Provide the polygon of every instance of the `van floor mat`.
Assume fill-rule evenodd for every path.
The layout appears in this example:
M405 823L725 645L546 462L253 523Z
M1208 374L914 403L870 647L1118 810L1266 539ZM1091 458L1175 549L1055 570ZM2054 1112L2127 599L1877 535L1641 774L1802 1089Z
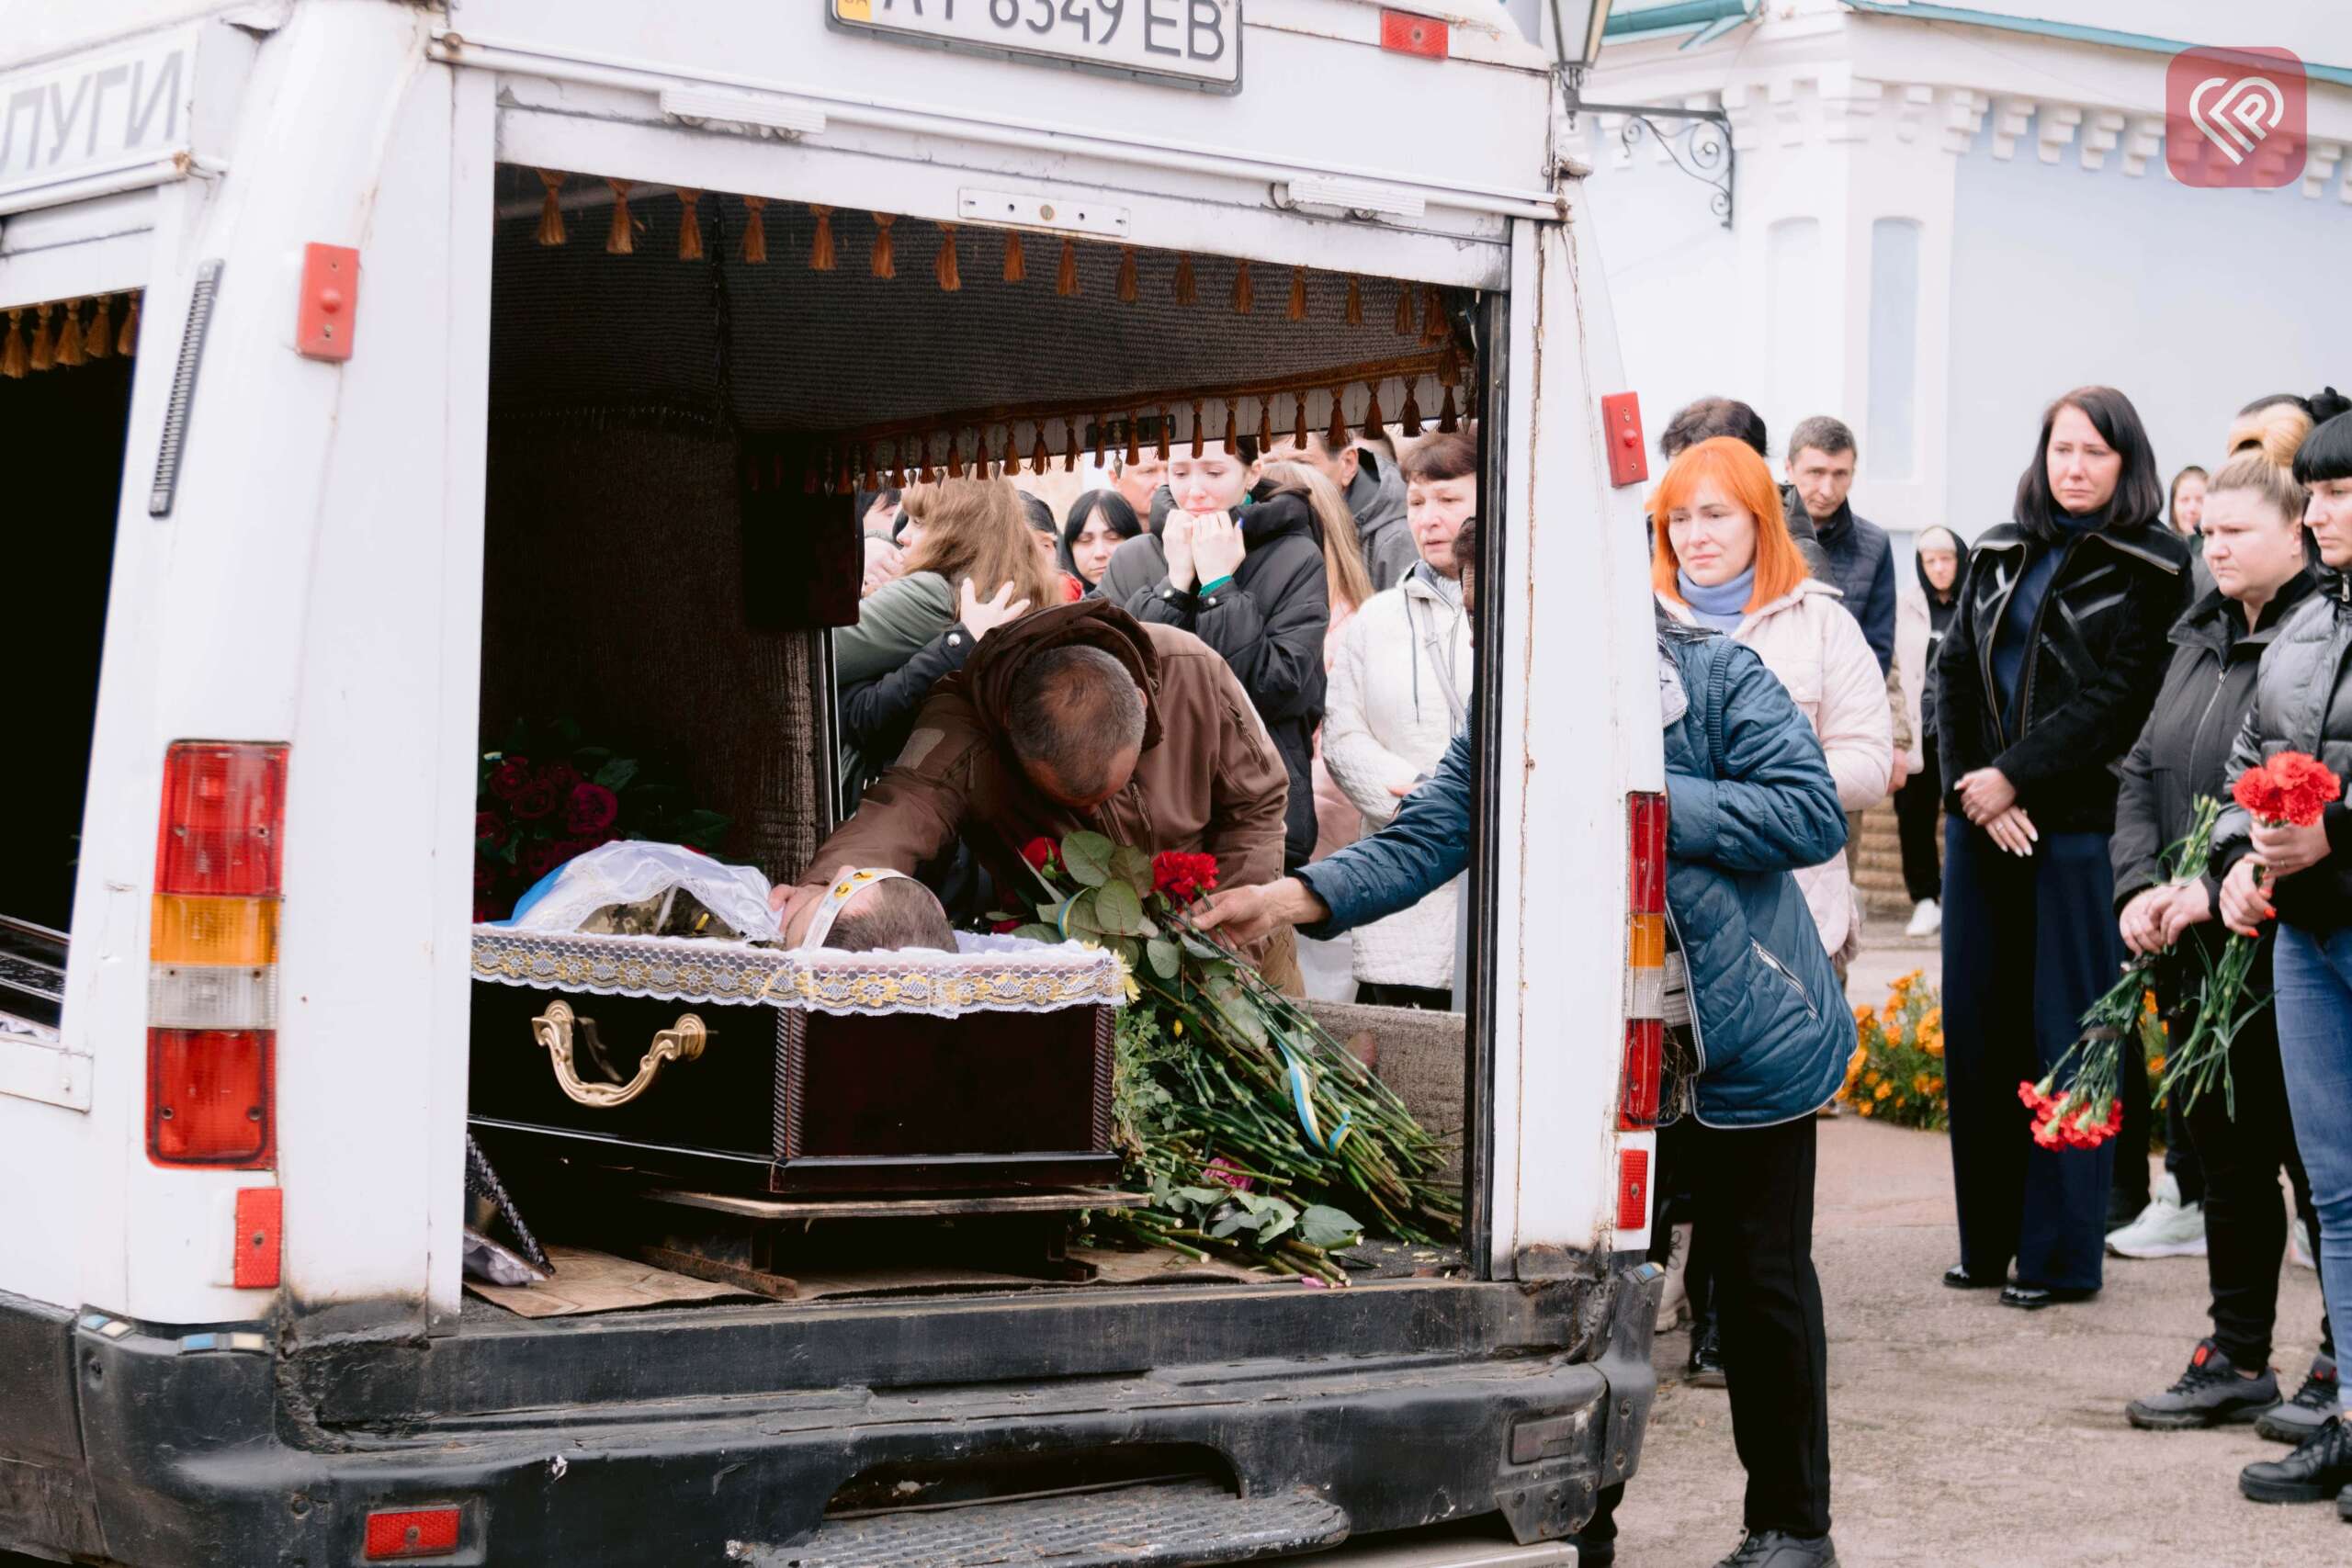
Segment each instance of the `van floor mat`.
M1307 1487L1260 1497L1238 1498L1212 1481L1199 1480L838 1519L824 1524L808 1542L789 1548L746 1544L730 1548L730 1557L760 1568L1122 1568L1142 1565L1238 1562L1337 1545L1349 1535L1349 1518L1341 1509Z

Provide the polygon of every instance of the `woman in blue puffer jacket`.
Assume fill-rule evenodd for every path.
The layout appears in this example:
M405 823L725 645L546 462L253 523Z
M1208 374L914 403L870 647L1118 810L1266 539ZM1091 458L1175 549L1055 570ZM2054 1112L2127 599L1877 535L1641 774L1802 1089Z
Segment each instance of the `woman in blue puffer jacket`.
M1821 1294L1810 1255L1817 1111L1840 1087L1856 1031L1792 871L1833 858L1845 845L1846 821L1819 742L1787 692L1750 649L1659 616L1657 648L1669 810L1667 906L1688 970L1700 1052L1686 1183L1712 1235L1736 1446L1747 1472L1745 1543L1724 1563L1741 1568L1824 1568L1837 1562L1830 1533L1825 1337ZM1435 772L1381 831L1275 883L1215 894L1199 921L1246 942L1285 921L1319 939L1407 908L1464 870L1473 840L1474 725L1453 742ZM1622 1488L1608 1488L1579 1540L1580 1562L1603 1565L1613 1558L1613 1510ZM1473 602L1476 524L1456 539L1466 605Z

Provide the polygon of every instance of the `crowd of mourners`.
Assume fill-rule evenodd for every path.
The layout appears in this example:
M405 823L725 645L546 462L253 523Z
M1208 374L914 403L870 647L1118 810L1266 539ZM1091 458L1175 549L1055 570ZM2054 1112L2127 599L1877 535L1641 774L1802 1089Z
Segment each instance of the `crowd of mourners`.
M2248 1498L2352 1502L2352 1458L2329 1337L2291 1396L2268 1365L2292 1186L2296 1244L2334 1303L2352 1294L2352 817L2339 801L2310 828L2222 814L2203 880L2175 877L2166 852L2244 769L2291 750L2352 778L2352 405L2332 391L2257 399L2228 427L2218 461L2162 481L2142 420L2122 392L2085 386L2050 404L2007 520L1966 541L1942 525L1917 532L1904 572L1887 532L1851 509L1858 442L1836 417L1802 420L1773 472L1764 421L1745 402L1704 398L1672 417L1647 509L1668 795L1668 1022L1690 1043L1683 1115L1660 1133L1657 1256L1672 1263L1669 1312L1691 1316L1690 1381L1726 1388L1747 1486L1744 1540L1725 1564L1795 1568L1832 1564L1824 1314L1810 1250L1817 1118L1833 1113L1855 1034L1842 989L1863 925L1848 853L1857 815L1894 799L1914 939L1939 937L1959 1258L1943 1282L2031 1312L2095 1296L2106 1254L2207 1257L2213 1323L2176 1382L2129 1404L2133 1424L2159 1429L2249 1422L2292 1450L2243 1471ZM864 609L835 639L845 821L810 869L886 865L920 876L963 915L1021 878L1020 846L1085 826L1136 846L1216 854L1220 886L1200 915L1295 993L1432 1010L1455 1008L1465 928L1458 892L1471 845L1478 441L1468 429L1422 437L1141 450L1059 509L1002 479L951 479L866 497ZM2258 939L2254 1012L2232 1050L2233 1092L2165 1107L2165 1177L2151 1184L2146 1064L2126 1050L2125 1134L2090 1151L2039 1145L2017 1089L2058 1066L2130 954L2156 954L2153 989L2179 1029L2231 932ZM1618 1487L1578 1537L1586 1562L1612 1560ZM796 925L814 913L825 882L777 892Z

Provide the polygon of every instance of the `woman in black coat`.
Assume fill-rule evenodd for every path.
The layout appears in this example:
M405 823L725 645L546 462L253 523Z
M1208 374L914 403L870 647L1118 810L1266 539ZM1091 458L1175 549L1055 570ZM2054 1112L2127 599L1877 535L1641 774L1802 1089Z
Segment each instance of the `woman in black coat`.
M1289 785L1285 821L1285 870L1295 869L1310 856L1317 834L1311 775L1314 733L1323 718L1325 689L1324 641L1330 616L1321 529L1306 495L1261 483L1260 453L1253 438L1240 435L1230 452L1220 443L1204 443L1198 456L1178 447L1168 462L1169 510L1152 519L1152 529L1120 546L1100 582L1102 594L1142 621L1173 625L1192 632L1224 656L1250 698L1285 764Z
M2078 1038L2080 1015L2117 979L2124 954L2114 920L2110 852L2120 762L2148 716L2169 650L2166 638L2188 592L2188 548L2161 520L2165 495L2144 430L2130 400L2111 388L2086 387L2064 395L2046 412L2035 457L2018 482L2014 518L1979 537L1939 660L1938 733L1949 808L1942 932L1948 1089L1962 1259L1944 1278L1955 1289L2002 1287L2003 1303L2028 1309L2088 1297L2099 1288L2114 1145L2091 1152L2036 1148L2017 1086L2042 1077Z

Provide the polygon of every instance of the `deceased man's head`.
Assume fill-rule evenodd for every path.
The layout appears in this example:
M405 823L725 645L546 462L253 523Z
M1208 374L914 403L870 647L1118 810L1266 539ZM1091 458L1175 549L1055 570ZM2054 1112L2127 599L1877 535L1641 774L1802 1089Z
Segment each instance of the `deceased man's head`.
M840 908L820 945L851 953L922 948L955 953L956 945L952 928L938 898L922 883L905 875L876 880L851 897Z

